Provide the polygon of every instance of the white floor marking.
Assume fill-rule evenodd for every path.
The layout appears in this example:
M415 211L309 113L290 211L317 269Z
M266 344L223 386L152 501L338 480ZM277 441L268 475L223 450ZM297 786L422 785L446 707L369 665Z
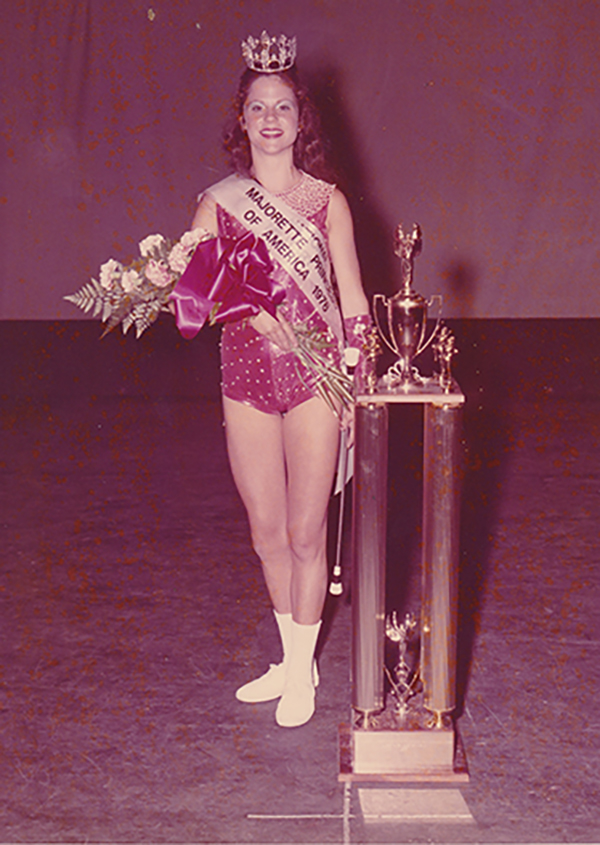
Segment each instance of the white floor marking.
M329 819L342 820L346 818L346 814L343 813L339 814L247 814L246 819L263 820L294 820L317 819ZM348 818L354 818L354 816L349 815Z
M351 808L351 782L344 782L343 805L343 840L342 838L343 845L350 845L350 828Z
M393 822L472 823L474 819L461 793L456 789L387 789L359 788L358 793L364 822Z
M294 814L266 814L248 813L245 818L252 820L342 820L343 832L342 841L343 845L350 845L350 819L355 818L351 811L351 784L347 782L344 784L343 801L343 812L340 814L322 814L316 813Z

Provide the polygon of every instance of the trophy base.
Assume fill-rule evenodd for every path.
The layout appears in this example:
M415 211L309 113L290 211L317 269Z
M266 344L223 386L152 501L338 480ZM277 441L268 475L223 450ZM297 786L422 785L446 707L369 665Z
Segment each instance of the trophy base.
M450 715L434 715L423 709L409 706L409 711L404 717L399 716L394 708L389 707L378 714L363 714L354 717L352 725L342 724L339 728L339 770L338 781L343 782L402 782L467 783L469 776L463 747Z
M437 406L456 406L464 404L465 397L457 383L453 380L445 387L441 386L438 377L421 377L420 381L409 385L404 388L399 388L391 386L386 374L379 379L375 392L358 394L356 400L358 404L367 405L398 404L429 404Z

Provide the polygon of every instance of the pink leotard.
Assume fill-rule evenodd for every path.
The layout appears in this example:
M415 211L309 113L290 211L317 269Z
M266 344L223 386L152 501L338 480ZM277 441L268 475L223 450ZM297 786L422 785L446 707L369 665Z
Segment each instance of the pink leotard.
M224 325L221 342L222 386L223 395L269 414L283 414L315 395L311 387L312 375L299 361L294 353L284 351L257 332L245 320ZM290 190L277 196L319 228L326 238L326 221L328 206L335 186L303 173L300 181ZM340 354L331 332L323 319L300 289L280 265L276 264L273 276L286 288L286 298L281 310L286 319L293 324L303 322L308 328L328 331L332 344L329 358L339 366ZM238 221L217 205L218 234L227 237L239 237L247 231Z

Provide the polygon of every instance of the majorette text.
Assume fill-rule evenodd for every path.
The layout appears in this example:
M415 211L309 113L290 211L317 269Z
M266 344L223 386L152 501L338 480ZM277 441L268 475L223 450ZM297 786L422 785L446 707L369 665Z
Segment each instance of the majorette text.
M323 252L324 244L308 227L302 232L286 216L265 198L253 185L245 193L263 216L252 208L247 209L243 215L243 220L250 226L260 226L266 218L274 227L262 231L260 236L269 246L272 251L290 268L305 281L311 270L316 271L327 291L329 283ZM324 312L329 308L330 302L326 292L316 283L312 290L312 294L319 302ZM306 249L310 250L311 241L317 251L312 253L310 258L306 258ZM304 252L304 257L298 254Z

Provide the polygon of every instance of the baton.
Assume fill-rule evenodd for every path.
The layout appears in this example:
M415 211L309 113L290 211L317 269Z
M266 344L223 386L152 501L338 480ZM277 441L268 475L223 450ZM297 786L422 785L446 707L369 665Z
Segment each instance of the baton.
M348 450L346 446L347 436L347 431L345 428L341 433L340 447L342 450L341 460L342 474L337 528L336 549L335 561L332 574L332 579L329 586L329 591L331 595L342 595L343 589L341 574L341 560L345 498L346 478L348 462Z
M345 501L346 478L348 466L347 429L343 429L341 433L340 446L342 451L341 460L342 475L337 530L335 563L333 568L332 577L329 587L329 594L338 596L342 594L343 590L341 571L342 544ZM344 350L344 356L349 376L353 377L360 355L360 351L352 346Z

